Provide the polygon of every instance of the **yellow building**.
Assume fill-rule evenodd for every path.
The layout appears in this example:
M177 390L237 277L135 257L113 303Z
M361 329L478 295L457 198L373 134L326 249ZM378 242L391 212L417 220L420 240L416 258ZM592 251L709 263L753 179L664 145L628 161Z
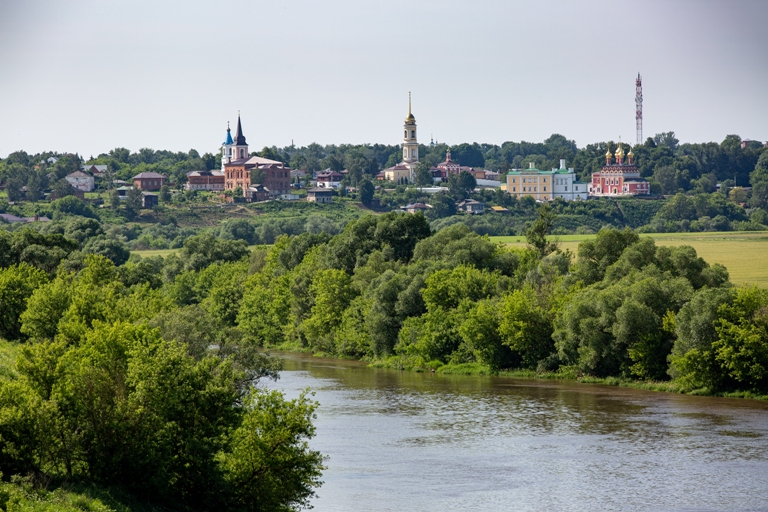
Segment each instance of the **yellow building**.
M507 192L511 195L515 196L519 199L525 196L530 196L539 201L550 201L553 196L553 173L550 171L543 171L535 168L532 161L528 169L516 171L512 171L507 174Z

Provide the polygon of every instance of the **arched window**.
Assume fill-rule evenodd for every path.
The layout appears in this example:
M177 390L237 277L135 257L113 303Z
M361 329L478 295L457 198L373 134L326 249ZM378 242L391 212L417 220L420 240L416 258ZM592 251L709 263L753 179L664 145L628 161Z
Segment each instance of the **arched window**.
M408 129L404 130L404 137L406 138L408 137L408 133L407 130Z
M415 130L411 130L411 138L416 138L416 134Z

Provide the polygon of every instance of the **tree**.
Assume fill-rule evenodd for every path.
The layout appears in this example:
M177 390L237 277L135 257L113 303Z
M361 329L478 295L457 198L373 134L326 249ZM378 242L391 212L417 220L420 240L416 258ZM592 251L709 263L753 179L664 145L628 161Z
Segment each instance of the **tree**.
M230 448L220 459L227 483L234 491L234 503L238 509L262 512L288 512L309 506L309 500L315 496L315 488L320 486L320 482L323 458L320 452L310 450L306 441L315 436L315 428L312 423L318 404L307 398L306 391L295 400L287 401L279 391L268 391L254 388L246 399L244 405L246 412L241 424L231 435Z
M266 177L266 172L262 169L257 166L250 171L250 181L251 185L263 184Z
M20 317L26 308L28 300L36 289L48 281L44 272L26 263L22 263L0 270L0 337L10 340L17 340L22 336Z
M431 196L430 203L433 207L428 213L431 218L445 218L456 214L457 208L454 200L447 193L440 192Z
M504 297L502 305L501 323L499 327L501 342L520 355L523 366L534 370L540 361L551 354L554 350L554 344L552 340L552 319L546 310L541 306L535 292L532 288L527 287L520 290L516 290Z
M448 186L451 194L454 198L459 199L467 198L472 191L476 188L477 184L475 177L467 171L462 171L458 174L450 174L448 182Z
M542 204L539 208L538 213L538 217L526 231L526 237L528 245L537 251L542 258L553 252L558 251L559 245L557 241L548 241L547 237L557 217L548 204Z
M414 176L415 184L421 187L433 185L431 170L430 172L430 165L428 161L423 160L418 163Z
M126 195L125 204L126 211L130 217L136 216L142 207L142 191L136 188L132 188L127 191Z
M127 262L130 256L130 252L126 246L122 241L108 238L104 236L89 238L82 248L83 253L95 254L103 256L110 259L117 267Z
M359 186L361 202L366 206L370 206L372 202L375 190L373 184L370 180L366 178L361 181Z
M164 185L160 188L159 195L159 200L163 202L164 203L168 203L171 199L171 195L170 188L168 185Z

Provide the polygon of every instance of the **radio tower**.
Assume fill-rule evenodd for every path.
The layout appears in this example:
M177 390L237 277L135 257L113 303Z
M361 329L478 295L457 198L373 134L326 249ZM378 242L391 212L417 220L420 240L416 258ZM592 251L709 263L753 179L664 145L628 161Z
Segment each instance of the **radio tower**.
M636 81L636 138L637 136L636 144L643 144L642 129L642 124L643 120L642 107L643 98L642 91L642 79L639 72Z

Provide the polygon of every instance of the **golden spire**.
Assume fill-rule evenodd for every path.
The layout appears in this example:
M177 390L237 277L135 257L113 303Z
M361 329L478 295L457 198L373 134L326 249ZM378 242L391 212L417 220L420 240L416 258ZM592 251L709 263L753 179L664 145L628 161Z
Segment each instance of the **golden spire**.
M618 147L615 154L617 158L625 156L624 155L624 153L621 140L621 138L619 135Z
M409 98L408 115L405 120L406 124L415 124L415 118L412 113L411 110L411 93L409 90Z

